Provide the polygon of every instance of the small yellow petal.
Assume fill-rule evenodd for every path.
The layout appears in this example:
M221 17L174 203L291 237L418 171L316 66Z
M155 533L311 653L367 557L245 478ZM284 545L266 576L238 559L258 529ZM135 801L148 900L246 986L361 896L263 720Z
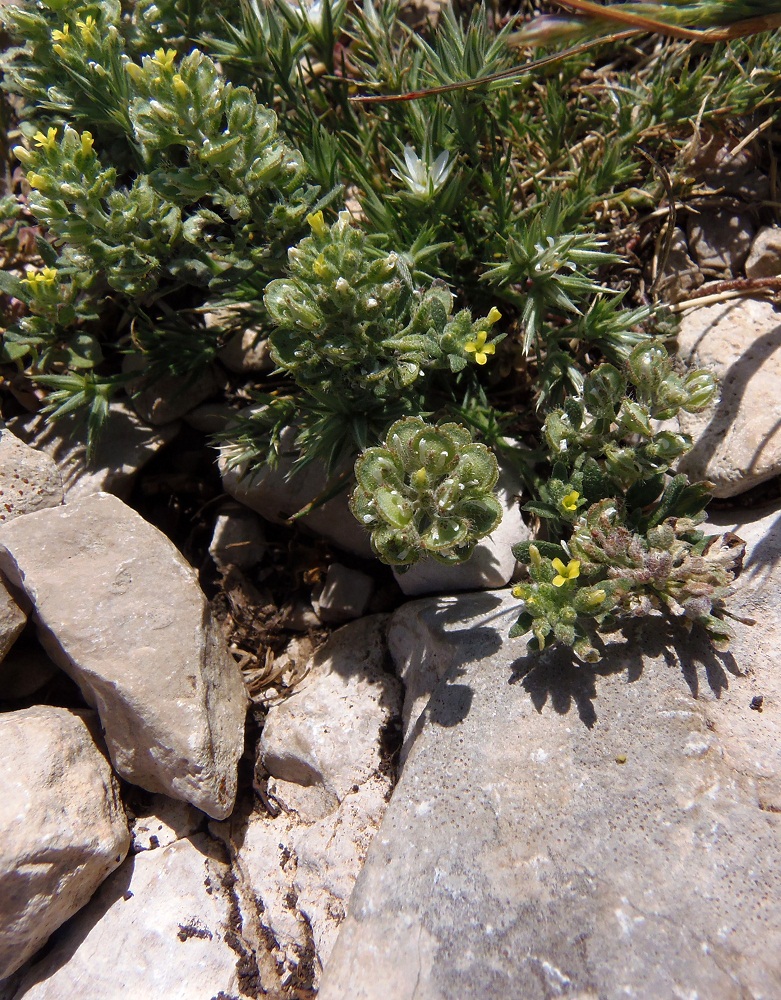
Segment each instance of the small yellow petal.
M492 307L490 310L486 319L489 325L493 325L501 319L502 315L500 311L496 307Z
M580 494L576 491L573 490L562 499L561 506L566 510L570 512L576 512L578 505L578 501L580 498Z
M555 570L560 574L564 574L566 572L566 568L564 564L560 558L554 558L552 561L552 565Z
M308 215L306 220L315 235L321 238L328 234L328 228L324 221L323 211L318 211L309 215Z
M81 138L81 151L83 155L87 156L91 154L93 149L93 139L92 134L88 131L83 131Z

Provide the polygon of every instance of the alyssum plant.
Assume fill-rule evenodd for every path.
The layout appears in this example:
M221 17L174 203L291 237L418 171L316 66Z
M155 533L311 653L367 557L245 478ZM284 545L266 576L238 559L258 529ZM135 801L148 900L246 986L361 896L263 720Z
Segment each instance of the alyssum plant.
M125 352L142 356L151 382L165 372L195 376L216 357L228 331L194 321L205 310L235 304L267 334L276 369L226 434L232 461L252 469L278 458L285 428L293 428L293 471L318 459L332 476L321 500L352 485L351 508L380 558L402 570L428 556L448 565L464 560L501 519L496 451L520 463L535 497L526 509L547 524L547 540L517 548L530 577L515 590L524 605L513 635L532 631L535 648L560 641L588 661L600 655L598 632L623 616L662 611L705 626L716 641L725 640L724 599L739 565L739 550L707 539L699 528L708 490L671 471L691 443L681 434L655 430L654 421L707 406L715 390L706 372L679 373L653 332L651 308L627 309L600 274L619 260L581 221L591 206L635 183L637 167L630 153L642 128L653 126L651 102L624 95L617 116L626 126L607 155L574 160L563 137L571 120L565 79L550 79L543 99L526 83L528 101L510 102L505 94L459 92L379 113L350 105L351 73L378 89L446 83L510 65L509 26L497 33L483 8L463 24L450 10L427 41L403 29L396 0L366 1L362 10L327 0L308 8L273 2L227 5L217 14L196 0L131 3L42 0L2 12L5 24L21 41L4 56L5 85L23 109L16 155L26 172L18 210L38 226L39 262L21 275L3 274L1 288L12 300L0 360L42 387L55 414L86 406L94 434L124 381L117 362ZM536 373L536 389L506 411L491 401L498 358L505 369ZM524 448L513 447L507 435L524 410ZM343 208L346 185L360 205L352 214Z

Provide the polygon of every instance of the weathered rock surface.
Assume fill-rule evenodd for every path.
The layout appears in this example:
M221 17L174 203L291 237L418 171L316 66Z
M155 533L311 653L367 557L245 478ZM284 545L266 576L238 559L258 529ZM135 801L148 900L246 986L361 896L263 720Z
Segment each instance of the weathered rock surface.
M374 589L374 580L367 574L333 562L328 568L323 585L316 598L316 612L321 621L340 624L358 618L366 612Z
M267 549L263 528L257 515L243 506L233 504L231 509L219 514L216 520L209 552L218 568L225 568L235 566L241 569L251 569L262 561Z
M777 227L766 226L761 228L756 234L745 266L746 276L750 278L763 278L777 275L781 273L781 228Z
M682 229L676 228L673 233L670 249L663 272L658 276L657 291L669 302L678 302L689 293L703 284L704 276L689 254L686 236Z
M78 714L65 709L43 706L0 715L0 836L0 979L12 974L43 945L52 933L87 902L99 885L122 861L130 844L127 822L119 797L118 786L107 760L96 746L88 724L93 713Z
M246 697L239 671L210 620L208 608L194 572L167 538L114 496L99 494L21 518L0 527L0 566L14 585L24 590L33 605L40 638L50 657L76 681L88 703L98 710L113 765L124 778L144 788L188 801L215 818L229 814L235 798L237 762L242 752Z
M147 365L140 355L127 355L123 363L123 372L127 374L139 373L139 377L128 383L127 389L133 407L143 421L156 426L170 423L182 417L216 393L220 386L220 381L213 367L207 367L194 379L178 375L167 375L148 383L144 377Z
M153 1000L213 1000L218 997L258 997L263 985L273 989L273 978L263 984L250 951L240 935L248 929L238 927L231 914L236 911L231 899L232 876L219 845L203 834L179 841L159 850L147 851L127 859L124 865L108 879L85 909L58 935L56 946L24 976L15 1000L60 1000L64 997L79 997L83 1000Z
M167 847L178 840L190 837L205 827L206 819L203 813L196 809L188 803L161 795L154 795L145 810L137 810L131 821L131 852L135 853Z
M263 904L263 919L277 940L289 979L316 986L322 962L327 959L361 864L386 807L393 781L392 768L388 767L386 735L401 706L399 681L385 671L386 651L384 639L386 616L371 616L340 629L316 655L301 689L285 702L270 709L260 747L259 787L275 816L257 810L246 821L238 818L211 827L237 856L236 870L242 873L238 890L244 912L257 896Z
M688 224L688 246L694 258L703 270L726 277L735 277L745 263L751 247L754 227L749 213L725 207L709 207L698 214L691 214Z
M414 596L432 593L449 593L457 591L501 588L509 582L515 569L516 561L510 548L518 542L527 540L531 537L520 513L519 498L522 489L520 479L508 470L503 470L495 492L504 509L503 519L493 533L479 542L469 560L454 566L445 565L430 558L421 561L403 573L393 572L403 594Z
M221 350L218 355L219 361L230 371L237 374L247 374L271 371L275 366L270 354L268 340L260 331L251 329L236 332Z
M5 523L20 515L48 507L60 505L63 501L63 489L62 478L52 458L44 452L31 447L9 430L0 428L0 524Z
M398 786L372 846L323 978L318 1000L418 1000L552 997L656 1000L661 997L769 998L781 995L781 873L776 863L781 832L781 679L776 669L781 575L781 512L756 525L734 610L759 620L753 629L738 624L734 650L723 658L709 650L702 635L680 636L655 619L637 625L597 668L577 665L561 650L526 656L525 644L505 639L517 605L505 592L417 602L398 611L389 637L403 620L409 639L407 677L420 665L441 675L412 741ZM760 692L764 695L761 712L750 707Z
M743 492L781 472L781 396L778 389L781 376L781 315L769 302L753 299L744 299L689 311L684 315L679 336L680 354L693 364L714 370L720 380L720 399L702 414L680 414L679 426L694 439L694 448L678 464L693 479L707 479L715 483L715 496L726 497Z
M8 422L17 436L52 458L61 475L66 496L69 502L104 490L125 499L130 495L136 474L161 448L177 435L180 424L174 423L154 429L142 423L129 405L121 400L110 403L108 418L96 445L92 462L87 461L86 425L76 417L67 415L55 421L49 421L39 415L17 418Z
M247 466L228 467L228 451L223 449L219 463L224 488L228 493L272 523L281 524L324 491L328 481L324 467L314 462L292 477L288 478L293 462L291 455L296 432L294 428L288 427L281 432L281 457L276 468L265 467L250 476L245 475ZM344 490L331 500L313 510L297 522L350 552L367 558L373 556L368 534L363 530L350 512L348 504L348 491Z
M27 621L27 615L12 596L1 576L0 579L0 661L1 663L22 631ZM0 690L0 697L2 697L2 690Z

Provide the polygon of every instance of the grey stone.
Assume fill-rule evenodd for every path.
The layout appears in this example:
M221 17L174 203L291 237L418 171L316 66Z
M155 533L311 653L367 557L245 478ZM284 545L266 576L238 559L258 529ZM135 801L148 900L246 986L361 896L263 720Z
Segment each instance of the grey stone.
M257 997L262 987L274 989L274 978L263 984L253 967L254 955L242 938L247 929L231 927L231 872L223 857L223 849L203 834L128 858L123 866L108 879L83 911L62 931L53 950L27 972L17 994L17 1000L55 1000L77 996L85 1000L153 1000L213 1000L217 997Z
M0 432L0 524L8 522L18 516L37 510L58 505L63 502L63 487L62 478L52 458L43 451L31 447L9 430L2 428Z
M0 663L2 662L18 637L23 630L27 621L27 615L19 605L9 591L1 575L0 577ZM0 684L0 696L4 695Z
M739 210L722 207L708 208L699 213L690 215L687 228L689 249L701 269L728 277L735 277L746 262L751 246L754 228L750 215Z
M531 538L520 511L519 498L522 488L519 477L508 469L503 469L495 491L504 508L504 516L495 531L478 543L472 555L465 563L449 566L427 557L403 573L394 570L396 580L405 595L412 596L434 593L448 593L456 591L500 588L507 584L514 573L516 562L511 550L512 545Z
M719 497L733 496L781 473L781 399L778 388L781 377L781 314L767 301L748 298L687 311L682 320L678 341L680 355L692 364L712 369L720 381L720 399L702 414L679 414L680 429L692 436L695 447L679 462L679 469L694 479L708 479L715 485L715 495Z
M276 778L303 786L319 786L325 794L323 801L333 806L342 801L354 784L365 781L379 766L379 732L399 707L399 683L385 668L384 614L361 619L338 630L315 655L305 678L290 697L280 704L269 709L260 742L260 754L264 768Z
M52 457L62 477L66 498L69 502L104 490L125 499L130 495L137 472L177 435L180 425L176 423L154 429L144 425L126 402L116 400L110 404L108 418L97 441L93 459L88 462L86 426L77 416L67 415L55 421L48 420L37 414L8 422L16 435Z
M0 785L3 790L0 815L0 979L12 974L46 942L50 934L82 907L105 878L120 864L129 847L129 834L117 784L107 761L95 745L90 728L92 713L77 714L66 709L40 706L22 711L0 714Z
M217 516L209 552L218 568L236 566L242 569L251 569L262 561L267 549L264 533L258 517L255 513L243 506L236 505Z
M275 524L283 524L324 490L328 482L325 468L317 462L312 462L294 476L290 475L293 462L293 449L296 433L294 428L286 427L280 435L280 459L276 469L265 466L248 476L246 463L229 469L230 447L224 447L220 456L219 465L225 490L237 500L259 513L265 519ZM335 497L296 522L348 551L367 558L373 556L368 533L363 530L350 512L348 504L349 491L344 490Z
M267 372L274 369L275 365L270 355L268 340L260 330L247 329L236 333L232 336L218 354L219 361L230 371L237 374L247 374Z
M124 778L147 789L186 800L218 819L230 813L235 796L237 762L242 753L246 696L239 671L212 621L194 571L163 534L112 495L100 494L20 518L0 528L0 569L32 602L42 644L53 660L75 680L89 704L98 710L113 765Z
M374 580L365 573L346 567L338 563L333 563L328 568L323 586L316 598L316 612L321 621L331 623L341 623L358 618L366 613L374 588Z
M210 824L213 832L224 839L235 858L234 869L241 875L237 890L244 912L252 909L258 896L263 906L263 918L278 943L277 956L284 965L283 984L310 971L316 987L322 963L326 962L359 870L388 802L394 776L385 756L384 736L400 710L401 692L398 681L385 670L386 652L384 639L386 616L373 616L341 628L315 656L299 692L269 711L260 747L262 766L257 775L258 789L275 815L257 811L244 821L237 814L224 824Z
M665 263L664 269L659 276L657 284L657 291L668 302L677 302L686 297L686 295L703 284L704 276L690 256L685 233L679 227L674 230L669 254Z
M781 275L781 228L773 226L765 226L760 229L754 238L745 268L747 278L761 278Z
M441 678L416 728L399 783L371 848L322 981L318 1000L432 1000L507 997L542 1000L552 997L655 1000L662 997L706 997L710 1000L781 996L781 873L776 862L781 826L781 679L776 669L781 575L781 512L775 512L752 529L746 567L732 605L735 613L755 617L756 627L737 625L732 654L713 654L702 634L683 635L657 618L634 624L597 667L576 666L564 650L527 655L524 642L505 638L518 606L506 592L421 601L401 609L391 622L390 637L403 618L408 634L407 676L436 657ZM763 711L751 710L752 697L764 693Z
M218 391L222 384L213 367L207 366L194 378L176 375L165 375L149 383L144 376L148 366L143 357L137 354L125 356L122 368L124 374L139 373L139 377L128 382L126 388L134 408L143 421L154 426L166 424L181 418Z

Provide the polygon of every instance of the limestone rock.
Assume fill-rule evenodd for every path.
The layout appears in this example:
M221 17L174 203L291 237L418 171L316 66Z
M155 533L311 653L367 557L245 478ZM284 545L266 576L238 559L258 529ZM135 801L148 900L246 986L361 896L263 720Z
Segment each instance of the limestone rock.
M720 381L720 400L702 414L680 414L680 428L693 437L695 447L678 464L692 479L707 479L714 483L716 497L727 497L743 492L781 472L781 398L778 387L781 376L781 316L768 301L751 299L740 300L691 310L684 314L679 336L679 352L694 365L713 369Z
M69 502L104 490L125 499L130 495L136 474L158 451L175 437L180 427L175 423L154 429L142 423L129 405L121 400L110 403L107 421L98 440L92 462L87 461L86 424L76 416L67 415L53 422L38 415L17 418L9 423L15 434L53 459L62 477L66 497Z
M728 277L735 277L744 265L750 251L754 228L749 213L727 208L709 208L700 213L691 215L688 224L688 245L694 258L702 269Z
M149 382L145 378L147 364L141 355L127 355L122 363L123 374L139 374L127 384L127 390L134 408L142 420L154 426L164 425L182 417L216 393L220 387L220 381L213 367L207 366L194 378L177 375L166 375Z
M341 623L361 617L367 610L374 588L374 580L366 574L334 562L328 568L322 588L317 595L316 604L317 615L322 622Z
M282 524L322 492L328 481L324 467L318 463L312 463L295 475L289 478L293 460L291 456L296 433L295 428L287 427L281 433L281 456L277 467L273 469L267 466L250 475L246 475L246 465L228 468L229 449L224 449L220 457L219 465L225 490L240 502L261 514L263 518L275 524ZM347 551L367 558L373 556L368 534L362 529L349 510L348 491L344 490L331 500L310 512L297 523L330 540Z
M20 607L6 586L0 575L0 661L1 663L22 631L27 621L27 615ZM4 696L1 686L0 688L0 697Z
M500 588L506 585L512 577L516 563L510 547L518 542L527 540L531 537L521 515L518 499L522 489L520 479L508 469L503 469L496 490L497 497L504 507L503 519L493 533L479 542L469 560L454 566L445 565L430 558L421 561L402 574L394 570L394 575L403 593L410 596L434 593L448 593L456 591Z
M98 710L113 766L130 782L190 803L219 819L230 813L235 796L237 762L242 752L246 697L240 674L210 618L208 606L194 572L167 538L114 496L101 494L20 518L0 528L0 568L31 600L40 638L50 657L78 683L87 702Z
M77 996L85 1000L125 1000L129 997L168 1000L213 1000L217 997L258 997L262 984L252 953L240 936L243 929L232 924L231 871L224 861L222 848L202 834L159 849L132 856L102 887L84 910L61 933L53 950L27 973L16 996L21 1000L52 1000ZM276 984L266 981L267 989Z
M63 488L62 479L55 463L45 452L31 447L9 430L0 428L0 524L5 523L20 515L44 508L58 505L63 502Z
M247 329L236 333L232 336L218 354L219 361L230 371L237 374L247 374L267 372L273 370L275 366L270 354L268 339L264 337L262 331Z
M107 761L95 744L90 729L90 713L78 714L65 709L45 706L0 714L0 785L3 790L0 815L0 979L12 974L45 943L51 933L81 908L104 879L120 864L129 847L129 834L117 784Z
M596 668L575 664L564 650L527 655L524 643L505 638L518 606L509 595L494 593L416 602L414 620L408 619L407 676L437 660L441 676L416 730L399 783L366 860L320 988L319 1000L434 1000L481 1000L488 996L546 1000L550 997L703 997L716 1000L781 995L781 874L776 863L781 821L781 680L776 668L781 570L781 513L777 511L755 528L733 609L759 620L754 628L737 625L732 654L715 655L702 634L681 635L657 618L634 624ZM764 693L762 712L750 708L758 693Z
M753 241L745 267L747 278L761 278L775 276L781 274L781 228L773 226L765 226L758 231Z
M270 709L260 745L259 791L275 815L255 811L246 821L231 820L210 826L236 855L236 870L242 873L237 890L244 910L251 907L256 894L262 903L264 921L277 940L287 976L316 988L321 964L327 959L363 860L386 807L394 777L386 759L386 735L400 709L401 697L399 682L386 671L385 616L371 616L339 629L316 655L299 690L285 702Z
M250 569L261 563L267 548L262 526L256 514L243 506L235 505L217 516L209 552L218 568L233 566L243 569Z
M291 697L269 709L260 742L261 761L266 770L276 778L305 786L320 786L334 806L343 800L354 784L364 782L379 766L379 732L400 706L398 681L385 670L384 614L361 619L337 631L315 655L306 677Z
M205 821L204 814L185 802L169 798L163 795L153 795L147 808L140 810L136 809L131 824L131 850L133 854L166 847L178 840L192 836L202 827Z

